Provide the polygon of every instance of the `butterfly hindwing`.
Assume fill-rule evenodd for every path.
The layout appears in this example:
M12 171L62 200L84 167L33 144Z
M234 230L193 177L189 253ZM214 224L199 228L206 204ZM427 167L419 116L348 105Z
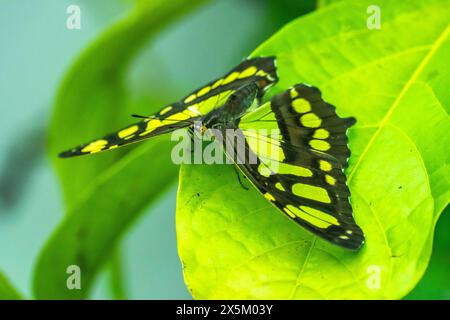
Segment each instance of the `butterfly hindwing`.
M351 249L357 249L364 243L364 235L353 219L351 206L349 200L350 192L346 184L346 177L343 170L347 165L347 160L350 153L347 144L346 130L356 121L352 118L341 118L335 113L335 108L323 100L318 89L302 85L297 85L283 93L272 98L270 102L242 117L238 126L243 138L236 149L245 149L250 154L244 158L233 155L237 165L261 193L287 216L320 237L340 246ZM253 130L253 128L272 129L268 131ZM256 162L250 163L251 158L256 158ZM313 140L321 141L312 143Z
M283 136L283 140L289 144L299 146L305 146L319 152L327 153L339 160L344 168L347 168L347 163L350 153L348 146L347 129L357 121L353 118L342 118L338 116L335 111L335 107L323 100L319 89L302 84L298 84L272 100L272 108L278 123L279 128Z
M196 118L200 117L223 105L229 96L239 88L253 82L257 84L259 89L259 97L274 83L278 81L274 57L260 57L245 60L221 78L217 79L194 91L179 101L164 107L155 114L141 121L128 126L118 131L61 153L60 157L69 157L95 153L116 148L125 145L147 139L157 135L173 131L177 129L190 126Z

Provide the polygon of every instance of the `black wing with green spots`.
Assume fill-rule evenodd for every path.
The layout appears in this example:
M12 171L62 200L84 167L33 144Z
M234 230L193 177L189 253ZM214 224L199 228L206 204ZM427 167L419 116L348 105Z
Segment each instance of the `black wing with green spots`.
M353 250L359 249L364 242L364 234L355 222L349 200L350 194L344 171L350 152L348 146L347 129L355 123L355 118L342 118L337 115L334 107L323 100L320 91L316 88L299 84L281 94L275 96L267 103L253 111L246 114L237 122L235 127L243 138L228 143L235 145L234 154L228 156L233 158L237 166L266 198L288 217L318 236L334 244ZM248 152L243 156L239 156L239 150L244 149Z
M258 87L258 97L261 98L265 91L276 82L278 81L274 57L260 57L245 60L236 67L222 77L213 81L189 94L182 99L174 103L164 107L156 114L146 117L142 121L135 123L120 130L66 151L62 152L59 156L64 158L95 153L112 149L150 138L154 136L173 131L177 129L190 126L194 120L199 118L213 110L222 106L230 95L241 87L254 82Z

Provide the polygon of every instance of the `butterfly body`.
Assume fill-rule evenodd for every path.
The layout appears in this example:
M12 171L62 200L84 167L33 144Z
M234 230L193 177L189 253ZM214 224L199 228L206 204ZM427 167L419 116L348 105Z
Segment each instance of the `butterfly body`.
M238 89L232 94L221 108L213 110L208 114L204 116L201 120L206 128L217 129L221 129L221 130L234 128L238 124L239 120L255 102L258 94L259 87L254 83L250 83Z

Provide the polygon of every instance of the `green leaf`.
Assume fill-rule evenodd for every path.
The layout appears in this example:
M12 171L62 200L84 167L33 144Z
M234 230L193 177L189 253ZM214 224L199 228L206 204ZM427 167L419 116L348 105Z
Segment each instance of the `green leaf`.
M343 1L344 0L318 0L317 3L317 7L320 9L333 4Z
M359 122L348 132L352 154L347 172L355 219L366 234L366 243L359 252L351 252L316 238L283 216L252 188L247 191L240 187L232 168L228 166L182 166L177 207L177 232L179 252L184 268L185 281L194 298L221 299L256 299L373 298L396 299L404 296L418 283L426 268L430 257L436 221L450 199L449 135L450 83L448 60L450 53L449 1L378 1L382 15L381 30L370 30L366 27L367 7L373 2L369 1L342 1L290 23L256 50L252 56L277 55L280 80L272 94L302 81L320 88L325 100L335 105L340 116L355 116Z
M286 22L290 21L300 16L315 10L317 5L316 0L304 0L300 1L284 0L267 0L268 10L268 14L270 15L270 19L276 28L283 26Z
M188 12L201 1L178 0L174 1L147 1L141 1L138 11L134 11L129 17L121 21L109 29L84 52L71 67L58 91L55 106L50 125L49 138L49 153L61 181L64 194L65 202L68 206L76 202L83 190L106 168L123 156L129 149L121 149L108 153L99 155L88 160L79 158L63 161L56 156L60 152L74 146L113 131L128 124L132 121L130 114L134 113L128 101L128 97L125 85L126 72L132 59L141 47L152 37L156 36L161 29L182 14ZM149 114L161 108L161 104L156 103L148 106L145 112Z
M23 299L13 286L12 286L8 280L2 272L0 272L0 300L19 300Z
M406 298L407 299L423 300L424 299L435 299L446 300L450 299L450 273L448 272L450 257L450 253L448 249L450 246L450 234L448 230L450 226L450 206L447 206L439 219L436 228L436 235L433 246L433 250L430 262L425 274L418 284L414 289Z
M125 276L122 254L122 250L120 248L116 248L112 255L110 263L109 275L110 281L110 291L113 298L117 300L127 300L127 292L125 282L126 277Z
M108 258L119 238L135 218L172 184L176 175L176 168L170 160L170 143L168 137L158 138L125 150L119 150L94 156L63 160L54 158L58 152L113 130L130 121L124 78L129 63L139 47L151 36L156 35L159 30L180 15L195 7L200 1L177 0L168 2L164 1L142 2L138 10L106 32L76 62L66 77L59 91L50 130L50 154L62 182L68 213L49 240L40 255L34 273L34 293L36 298L45 299L86 298L97 273ZM81 270L81 290L68 290L66 283L69 276L66 271L70 265L78 265ZM147 106L147 113L162 107L158 102Z

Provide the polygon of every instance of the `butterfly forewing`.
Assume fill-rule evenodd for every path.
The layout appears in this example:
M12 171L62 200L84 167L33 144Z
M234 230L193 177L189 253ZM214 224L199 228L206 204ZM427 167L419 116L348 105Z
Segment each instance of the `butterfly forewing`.
M278 80L274 57L261 57L245 60L221 78L217 79L194 91L179 101L164 107L155 114L141 121L128 126L118 131L61 153L59 157L69 157L95 153L116 148L125 145L178 129L192 125L193 121L198 118L223 105L231 94L241 87L253 82L257 84L259 89L258 95L260 98L265 91Z

